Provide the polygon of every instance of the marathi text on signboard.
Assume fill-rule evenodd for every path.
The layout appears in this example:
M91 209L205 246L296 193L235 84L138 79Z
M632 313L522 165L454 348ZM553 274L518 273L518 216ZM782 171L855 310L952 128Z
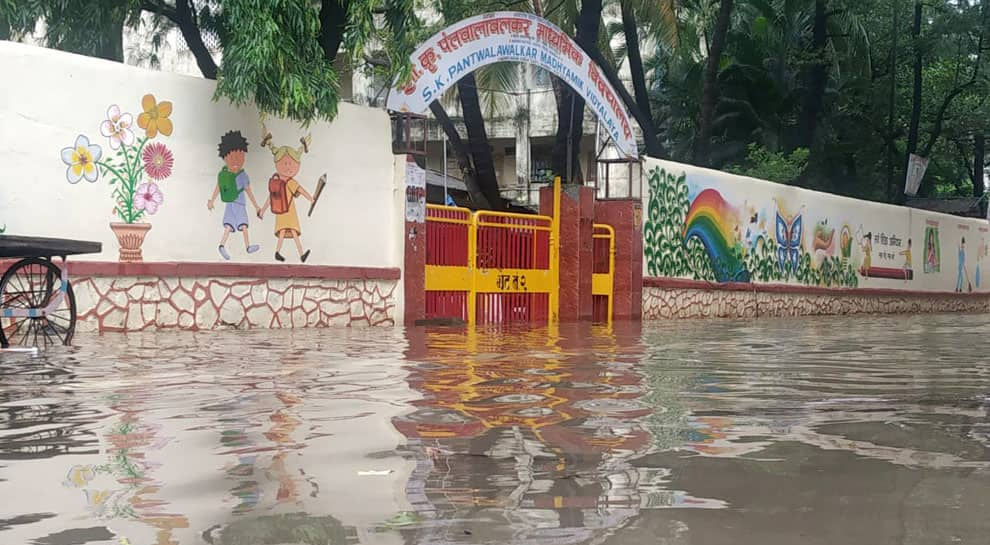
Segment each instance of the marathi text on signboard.
M516 12L496 12L469 18L454 24L427 40L412 54L413 72L409 85L390 91L387 104L389 110L424 114L431 103L462 77L479 67L498 62L525 62L539 66L556 75L577 92L594 112L620 152L632 158L638 154L631 120L620 97L595 64L568 35L548 21L531 14Z

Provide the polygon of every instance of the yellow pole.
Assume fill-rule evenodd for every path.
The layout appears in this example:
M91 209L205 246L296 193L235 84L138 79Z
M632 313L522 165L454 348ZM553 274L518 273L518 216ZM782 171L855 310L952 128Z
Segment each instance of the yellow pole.
M470 281L467 303L467 323L469 327L473 327L476 322L477 270L477 246L478 222L476 213L469 213L468 254L468 270Z
M609 276L610 292L608 296L608 304L607 313L608 311L607 323L611 326L613 318L615 282L615 265L616 245L615 230L609 225L609 252L610 256L609 267Z
M559 285L560 249L560 219L561 197L561 180L559 176L554 177L553 194L553 210L551 226L550 245L550 274L552 283L549 298L549 320L550 324L556 324L559 320L559 297L560 289Z

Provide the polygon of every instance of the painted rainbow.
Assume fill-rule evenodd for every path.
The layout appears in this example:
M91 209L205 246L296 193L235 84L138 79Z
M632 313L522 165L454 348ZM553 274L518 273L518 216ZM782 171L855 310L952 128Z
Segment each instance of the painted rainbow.
M705 189L694 199L686 216L682 237L685 245L693 237L698 238L704 245L717 281L721 283L728 282L750 282L750 276L745 266L732 250L733 244L732 230L734 213L732 208L723 198L719 192L713 189Z

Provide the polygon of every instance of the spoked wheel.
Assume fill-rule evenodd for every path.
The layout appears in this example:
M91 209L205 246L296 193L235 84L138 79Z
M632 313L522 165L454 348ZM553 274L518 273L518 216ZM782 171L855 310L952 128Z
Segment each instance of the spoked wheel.
M0 281L0 310L37 310L39 315L35 317L22 316L10 317L0 317L0 345L48 347L57 344L69 344L73 336L76 322L76 311L74 295L71 286L67 286L66 297L62 297L59 289L61 284L61 270L49 260L37 258L27 258L16 263L7 270ZM57 298L60 303L42 317L39 312Z

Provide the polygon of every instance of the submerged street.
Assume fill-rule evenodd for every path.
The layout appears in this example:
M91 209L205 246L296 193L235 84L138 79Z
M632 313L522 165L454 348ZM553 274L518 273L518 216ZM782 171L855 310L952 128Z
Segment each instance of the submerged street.
M986 543L990 528L990 369L986 356L987 315L957 315L733 321L692 321L519 331L423 329L281 330L77 336L74 347L0 357L0 536L3 544L378 544L501 543L566 544L913 544Z

